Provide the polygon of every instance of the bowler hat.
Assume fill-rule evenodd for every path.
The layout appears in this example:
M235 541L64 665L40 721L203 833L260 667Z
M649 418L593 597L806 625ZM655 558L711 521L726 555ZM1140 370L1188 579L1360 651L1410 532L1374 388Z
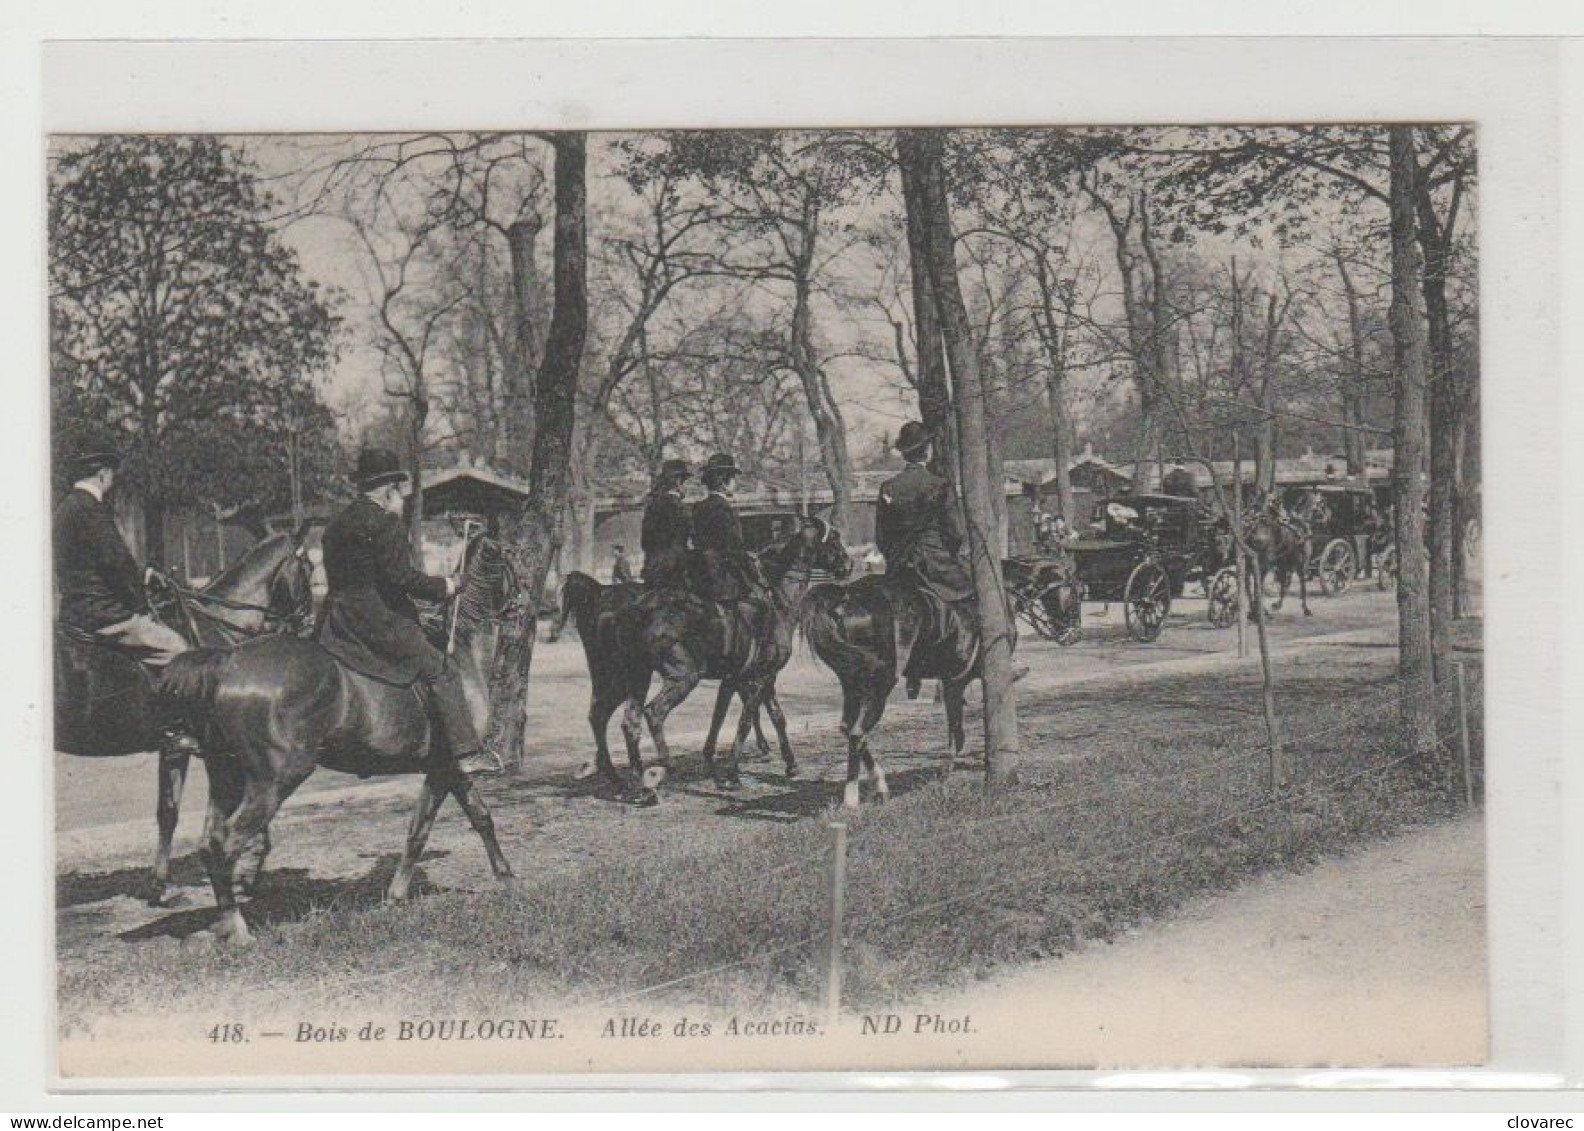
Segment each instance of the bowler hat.
M104 468L118 469L122 461L120 454L108 449L95 449L71 455L65 462L65 467L68 477L74 482L89 478Z
M659 477L663 479L674 479L678 481L684 481L692 476L687 461L677 458L663 460L660 468Z
M905 455L919 451L931 444L931 437L922 422L910 421L903 424L894 443L894 448Z
M703 469L703 474L707 475L716 476L728 474L733 475L739 475L740 471L732 456L722 453L718 453L709 457Z
M408 474L402 467L398 456L388 448L368 447L360 451L353 477L358 490L367 492L386 484L408 480Z

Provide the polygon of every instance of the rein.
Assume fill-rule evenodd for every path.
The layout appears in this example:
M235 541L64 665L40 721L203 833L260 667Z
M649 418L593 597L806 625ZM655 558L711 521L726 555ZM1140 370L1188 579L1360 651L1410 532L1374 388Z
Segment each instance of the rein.
M224 597L182 585L163 572L156 570L155 575L166 592L174 597L176 606L187 616L190 632L196 637L196 625L191 622L194 615L201 617L211 623L234 632L247 632L204 606L208 605L231 611L260 614L266 626L273 623L285 625L292 632L301 631L312 617L312 591L305 591L304 599L293 609L286 612L277 612L270 606ZM289 560L282 562L270 576L271 581L289 564Z

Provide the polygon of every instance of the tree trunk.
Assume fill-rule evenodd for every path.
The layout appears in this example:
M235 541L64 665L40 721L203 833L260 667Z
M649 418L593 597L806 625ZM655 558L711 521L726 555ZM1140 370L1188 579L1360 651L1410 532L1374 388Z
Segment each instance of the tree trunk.
M959 498L961 494L958 450L949 376L941 333L939 316L925 266L917 254L909 255L917 355L917 386L921 419L933 440L930 469L952 482ZM915 205L909 202L906 221L910 249L922 245L922 237L916 233L917 219ZM904 185L904 196L908 194L908 186Z
M411 492L406 507L409 541L414 554L421 552L422 544L421 533L425 510L422 458L423 447L422 436L429 410L429 401L423 392L422 377L414 377L415 387L409 418L409 442L411 446L411 460L409 470Z
M554 304L535 392L535 428L530 465L530 494L508 532L510 552L522 590L503 627L490 679L490 719L485 745L508 765L520 765L525 728L528 684L540 606L548 569L559 552L568 495L578 381L587 326L586 133L565 132L553 136L555 177Z
M1047 409L1052 436L1052 451L1058 511L1070 527L1077 521L1070 477L1072 428L1065 396L1067 369L1067 342L1064 328L1056 323L1052 282L1045 258L1041 253L1037 266L1036 276L1041 298L1039 310L1039 336L1045 349L1048 368L1046 385Z
M568 504L569 523L563 560L569 569L594 575L596 567L594 540L594 496L592 484L593 469L598 456L598 445L587 435L592 419L578 419L573 439Z
M1075 528L1077 519L1069 469L1072 461L1071 442L1071 425L1064 395L1065 374L1053 364L1047 379L1048 410L1052 432L1052 452L1059 513L1071 528Z
M917 208L915 222L909 225L910 253L922 259L940 318L943 341L952 376L971 564L983 637L982 660L986 778L992 788L1016 783L1021 744L1012 666L1013 635L1003 591L1000 565L984 519L993 514L991 494L1000 486L992 480L984 390L974 349L973 337L956 270L953 233L942 164L942 138L939 130L899 131L898 150L909 209Z
M1404 126L1389 127L1392 271L1389 319L1394 343L1396 393L1394 419L1394 481L1396 489L1396 543L1398 550L1400 741L1404 753L1412 753L1429 762L1435 758L1438 742L1429 619L1428 566L1424 537L1426 388L1428 373L1424 318L1418 304L1421 282L1421 267L1415 229L1415 189L1416 163L1412 128Z
M535 215L517 221L508 228L513 304L511 325L513 355L505 373L504 422L505 449L513 471L521 471L526 465L533 442L536 419L534 365L539 354L538 323L541 316L538 306L538 279L535 243L543 222Z
M1360 426L1364 423L1364 393L1367 381L1364 357L1365 343L1362 318L1358 296L1340 248L1333 250L1347 305L1349 332L1348 373L1341 382L1342 421L1349 426L1341 429L1347 470L1350 477L1361 477L1367 473L1365 436Z
M802 384L808 409L813 421L827 479L833 492L833 506L829 522L845 537L852 536L852 470L843 417L830 391L827 379L816 360L813 345L812 318L807 280L800 279L796 287L790 342L792 366Z
M1453 570L1456 470L1457 392L1453 378L1450 320L1445 289L1449 249L1442 235L1428 192L1416 185L1418 236L1423 253L1423 291L1428 338L1429 369L1429 495L1428 530L1430 630L1435 679L1439 682L1450 675L1452 631L1454 615Z

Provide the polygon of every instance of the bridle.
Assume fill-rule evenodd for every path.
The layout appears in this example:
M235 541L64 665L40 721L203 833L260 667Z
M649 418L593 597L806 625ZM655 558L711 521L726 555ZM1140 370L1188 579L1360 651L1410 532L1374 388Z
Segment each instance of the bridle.
M152 573L161 587L174 598L174 603L188 622L188 635L195 640L198 633L195 617L202 618L228 635L247 632L210 608L260 615L268 632L271 625L277 630L299 635L307 629L313 618L313 599L311 585L304 583L292 609L278 612L272 605L243 601L201 591L179 583L162 571L155 569ZM280 561L269 574L266 584L267 591L274 592L283 570L291 566L306 568L301 547L295 548Z

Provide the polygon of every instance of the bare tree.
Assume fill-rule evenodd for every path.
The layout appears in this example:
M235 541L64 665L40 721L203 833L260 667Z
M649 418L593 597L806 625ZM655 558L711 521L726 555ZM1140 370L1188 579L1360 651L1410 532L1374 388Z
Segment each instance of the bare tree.
M1012 667L1012 630L1001 579L1000 560L984 518L994 513L990 494L1000 486L992 477L987 432L985 394L955 261L955 244L943 168L941 133L934 130L899 131L897 140L906 204L915 221L908 231L919 240L910 249L922 259L940 319L943 344L952 375L971 563L981 627L986 779L991 787L1016 784L1021 745Z
M1394 126L1389 128L1392 279L1390 318L1395 350L1397 393L1394 427L1396 506L1396 540L1398 555L1400 736L1403 748L1427 760L1435 756L1438 746L1427 588L1428 568L1424 534L1426 401L1428 366L1424 318L1419 306L1421 270L1415 225L1415 178L1418 170L1412 127Z
M553 309L536 387L536 426L530 466L530 493L520 512L510 524L510 554L523 590L504 625L490 680L490 720L485 745L510 765L520 764L526 720L526 696L537 627L537 614L543 595L547 572L559 549L567 503L578 382L587 328L586 133L568 132L552 135L555 192Z

